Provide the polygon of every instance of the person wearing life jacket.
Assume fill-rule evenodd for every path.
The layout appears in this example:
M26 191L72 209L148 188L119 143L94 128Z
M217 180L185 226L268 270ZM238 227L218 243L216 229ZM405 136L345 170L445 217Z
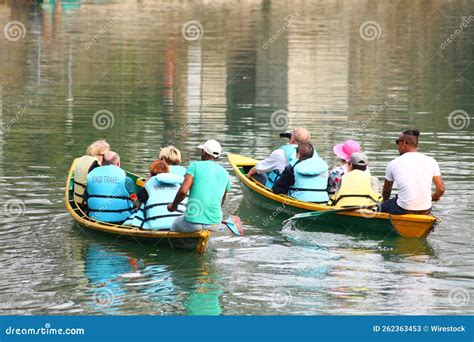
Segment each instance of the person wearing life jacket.
M170 229L174 220L183 213L186 208L187 199L183 200L178 206L177 212L168 212L167 205L174 200L175 196L184 180L183 176L169 173L169 166L163 161L159 160L152 163L157 165L152 168L157 172L145 184L144 188L138 192L137 197L141 204L137 212L124 222L124 225L130 225L139 227L145 229L163 230Z
M378 205L382 200L382 195L372 189L371 178L370 174L365 171L368 165L368 160L365 154L359 152L351 153L348 166L349 172L343 176L338 190L329 201L328 205L338 208L360 206L371 206Z
M317 203L327 203L329 198L326 189L328 173L328 165L317 153L314 148L310 143L300 143L296 150L296 159L290 162L290 165L286 167L281 176L274 185L272 189L275 194L287 194L292 197L303 201Z
M182 161L181 158L181 154L179 150L175 147L170 145L161 149L159 155L159 159L165 162L169 165L170 173L173 174L179 175L184 177L186 172L186 168L180 165Z
M201 160L191 162L187 168L184 181L174 199L168 206L168 211L173 212L179 210L179 204L183 202L189 191L189 196L187 204L186 211L173 222L171 230L186 233L190 233L205 229L206 230L212 230L220 224L222 219L222 207L225 201L227 192L230 188L230 177L228 172L221 166L217 163L222 151L221 145L215 140L212 139L197 147L201 150Z
M383 197L384 201L381 205L380 211L396 215L407 214L419 214L426 215L431 213L432 202L439 201L445 192L445 186L443 181L438 163L435 159L419 152L417 148L420 134L420 131L416 129L410 129L402 132L396 142L400 156L389 162L386 168L384 185L383 190ZM390 199L392 188L394 183L398 189L398 194L394 197ZM432 194L432 182L435 186L435 192Z
M147 177L147 181L153 177L159 174L164 173L170 173L170 169L168 164L165 162L161 160L155 160L150 164L149 169L149 176ZM137 209L140 208L141 204L147 202L149 197L149 193L145 187L142 187L137 193L135 203Z
M136 188L133 180L126 175L125 171L120 168L120 158L118 154L109 150L104 155L103 165L94 169L87 176L86 196L88 214L91 218L100 221L120 224L130 216L135 208L130 196L136 192Z
M249 170L247 177L253 178L271 189L275 183L292 160L296 158L296 147L301 143L309 142L310 138L310 133L304 128L299 127L289 132L280 134L280 135L288 138L289 142L272 152L269 157L257 163L256 166Z
M84 156L77 158L74 170L74 200L79 206L84 208L85 204L84 197L84 193L86 186L86 181L88 173L94 169L102 164L104 152L105 153L110 150L110 145L104 140L99 140L94 142L88 147Z
M357 141L349 139L342 143L337 144L333 146L333 151L336 156L338 160L335 166L330 169L328 177L328 192L330 196L334 195L338 188L341 180L343 176L349 172L349 160L352 153L357 152L361 152L361 148L359 143ZM365 172L369 172L368 168Z

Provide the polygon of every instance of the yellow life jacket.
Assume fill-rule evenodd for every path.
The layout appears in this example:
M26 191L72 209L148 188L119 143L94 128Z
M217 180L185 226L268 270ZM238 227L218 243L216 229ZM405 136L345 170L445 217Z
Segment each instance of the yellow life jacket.
M77 159L74 171L74 199L77 204L84 204L84 198L83 198L87 183L87 176L90 168L95 161L100 164L98 158L87 155L85 155Z
M328 205L337 207L337 208L357 206L365 206L377 204L382 201L381 195L372 190L371 183L371 175L360 170L352 170L344 175L341 181L341 184L339 189L329 201Z

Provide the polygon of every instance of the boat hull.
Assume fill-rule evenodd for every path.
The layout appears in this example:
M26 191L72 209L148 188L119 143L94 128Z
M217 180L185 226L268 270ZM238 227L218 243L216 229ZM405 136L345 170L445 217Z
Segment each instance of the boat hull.
M352 233L363 231L375 232L386 235L399 236L410 238L425 238L433 229L436 221L436 217L429 215L392 215L384 213L377 213L367 210L341 213L326 215L322 215L310 221L316 223L311 225L313 227L323 226L328 227L337 227L339 232L341 230ZM260 184L246 177L244 172L256 164L256 160L242 156L233 154L229 154L228 159L232 166L235 173L239 179L243 194L246 200L255 205L269 210L290 215L311 211L321 211L332 210L333 208L325 205L303 202L287 196L281 195L276 195L267 188Z

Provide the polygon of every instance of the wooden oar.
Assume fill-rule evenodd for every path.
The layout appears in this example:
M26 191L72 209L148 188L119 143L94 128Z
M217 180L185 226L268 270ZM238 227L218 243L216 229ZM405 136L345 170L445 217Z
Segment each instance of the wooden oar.
M290 218L282 222L285 224L290 221L297 219L308 218L313 217L324 216L322 215L332 214L340 212L348 212L363 209L369 209L377 207L379 205L374 205L370 206L358 206L342 208L335 209L331 210L321 211L316 211L304 213L297 214Z
M229 215L229 216L226 221L222 221L223 224L235 235L239 236L243 236L244 234L243 225L242 227L241 221L239 217L235 215Z

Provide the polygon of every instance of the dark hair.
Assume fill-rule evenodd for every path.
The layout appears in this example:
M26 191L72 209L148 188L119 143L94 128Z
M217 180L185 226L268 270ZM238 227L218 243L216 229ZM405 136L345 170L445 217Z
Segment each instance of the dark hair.
M406 135L410 135L418 137L420 136L420 131L417 129L411 129L403 131L403 134Z
M314 153L314 148L310 143L304 142L306 143L302 143L298 144L297 151L300 155L300 160L308 159L312 157Z
M354 170L358 170L365 171L367 169L367 165L358 165L350 164L352 165L352 169Z
M418 144L420 133L421 132L417 129L410 129L402 132L402 133L404 137L404 141L408 144L410 144L416 147Z

